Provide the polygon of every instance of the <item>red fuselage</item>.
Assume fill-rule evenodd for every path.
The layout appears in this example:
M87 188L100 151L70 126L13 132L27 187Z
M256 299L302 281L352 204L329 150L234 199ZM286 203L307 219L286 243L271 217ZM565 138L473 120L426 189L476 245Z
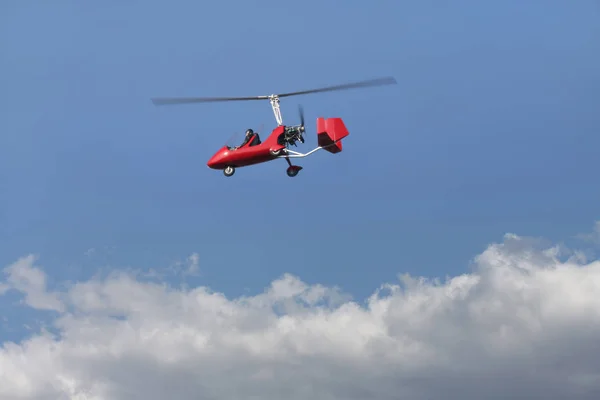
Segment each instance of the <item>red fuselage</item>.
M285 126L278 126L264 142L255 145L251 145L253 141L252 139L243 146L237 149L232 149L225 145L220 149L211 157L207 163L208 168L222 170L229 166L234 167L241 167L260 163L272 160L278 157L274 153L286 147L278 143L278 138L285 133Z

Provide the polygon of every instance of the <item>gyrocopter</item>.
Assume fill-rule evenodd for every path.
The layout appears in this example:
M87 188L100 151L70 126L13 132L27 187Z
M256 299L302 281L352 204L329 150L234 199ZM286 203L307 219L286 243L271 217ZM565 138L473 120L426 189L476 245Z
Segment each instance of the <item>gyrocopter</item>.
M290 159L306 157L322 149L334 154L342 152L342 141L349 133L341 117L327 118L319 117L316 122L318 146L305 154L290 149L291 146L297 147L297 142L304 143L305 124L303 109L299 106L300 125L284 125L280 107L280 98L307 94L397 83L393 76L308 90L260 96L244 97L205 97L183 98L157 98L151 99L155 105L168 105L192 103L259 100L269 100L278 125L265 140L261 141L259 134L251 129L247 129L244 141L240 146L233 147L225 145L216 152L207 162L207 166L212 169L223 170L224 175L228 177L232 176L238 168L283 158L287 161L288 167L286 171L289 177L295 177L303 167L297 165L293 165Z

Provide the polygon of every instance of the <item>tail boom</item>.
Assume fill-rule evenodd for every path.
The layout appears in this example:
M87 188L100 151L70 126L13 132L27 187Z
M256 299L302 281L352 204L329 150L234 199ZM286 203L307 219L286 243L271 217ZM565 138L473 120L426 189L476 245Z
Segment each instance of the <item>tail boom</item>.
M326 119L321 117L317 119L317 126L318 146L334 154L342 151L342 142L341 140L349 135L349 133L342 119L340 118L330 118Z

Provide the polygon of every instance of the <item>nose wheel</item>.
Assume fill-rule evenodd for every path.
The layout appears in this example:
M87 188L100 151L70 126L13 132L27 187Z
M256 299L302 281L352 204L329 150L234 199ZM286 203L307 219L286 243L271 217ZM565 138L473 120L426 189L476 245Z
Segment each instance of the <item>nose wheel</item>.
M227 177L231 177L235 172L235 168L231 166L227 166L223 171L224 175Z

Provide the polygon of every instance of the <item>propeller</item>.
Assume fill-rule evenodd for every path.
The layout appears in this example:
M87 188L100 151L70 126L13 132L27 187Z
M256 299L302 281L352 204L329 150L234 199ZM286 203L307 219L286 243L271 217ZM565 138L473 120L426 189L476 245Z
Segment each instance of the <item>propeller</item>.
M397 83L394 77L384 77L375 79L367 80L344 84L324 87L313 89L293 92L289 92L277 95L273 95L279 98L305 94L344 90L350 89L384 85ZM168 105L192 103L218 102L235 101L265 100L269 100L273 97L266 95L262 96L232 97L197 97L175 98L153 98L152 101L155 105Z
M300 120L301 130L303 132L305 131L304 124L305 126L304 111L302 105L300 105L298 106L299 112L299 116Z
M299 105L298 107L300 122L300 129L299 127L300 134L298 139L299 139L301 143L305 143L304 142L303 134L305 133L305 124L304 111L302 105Z

